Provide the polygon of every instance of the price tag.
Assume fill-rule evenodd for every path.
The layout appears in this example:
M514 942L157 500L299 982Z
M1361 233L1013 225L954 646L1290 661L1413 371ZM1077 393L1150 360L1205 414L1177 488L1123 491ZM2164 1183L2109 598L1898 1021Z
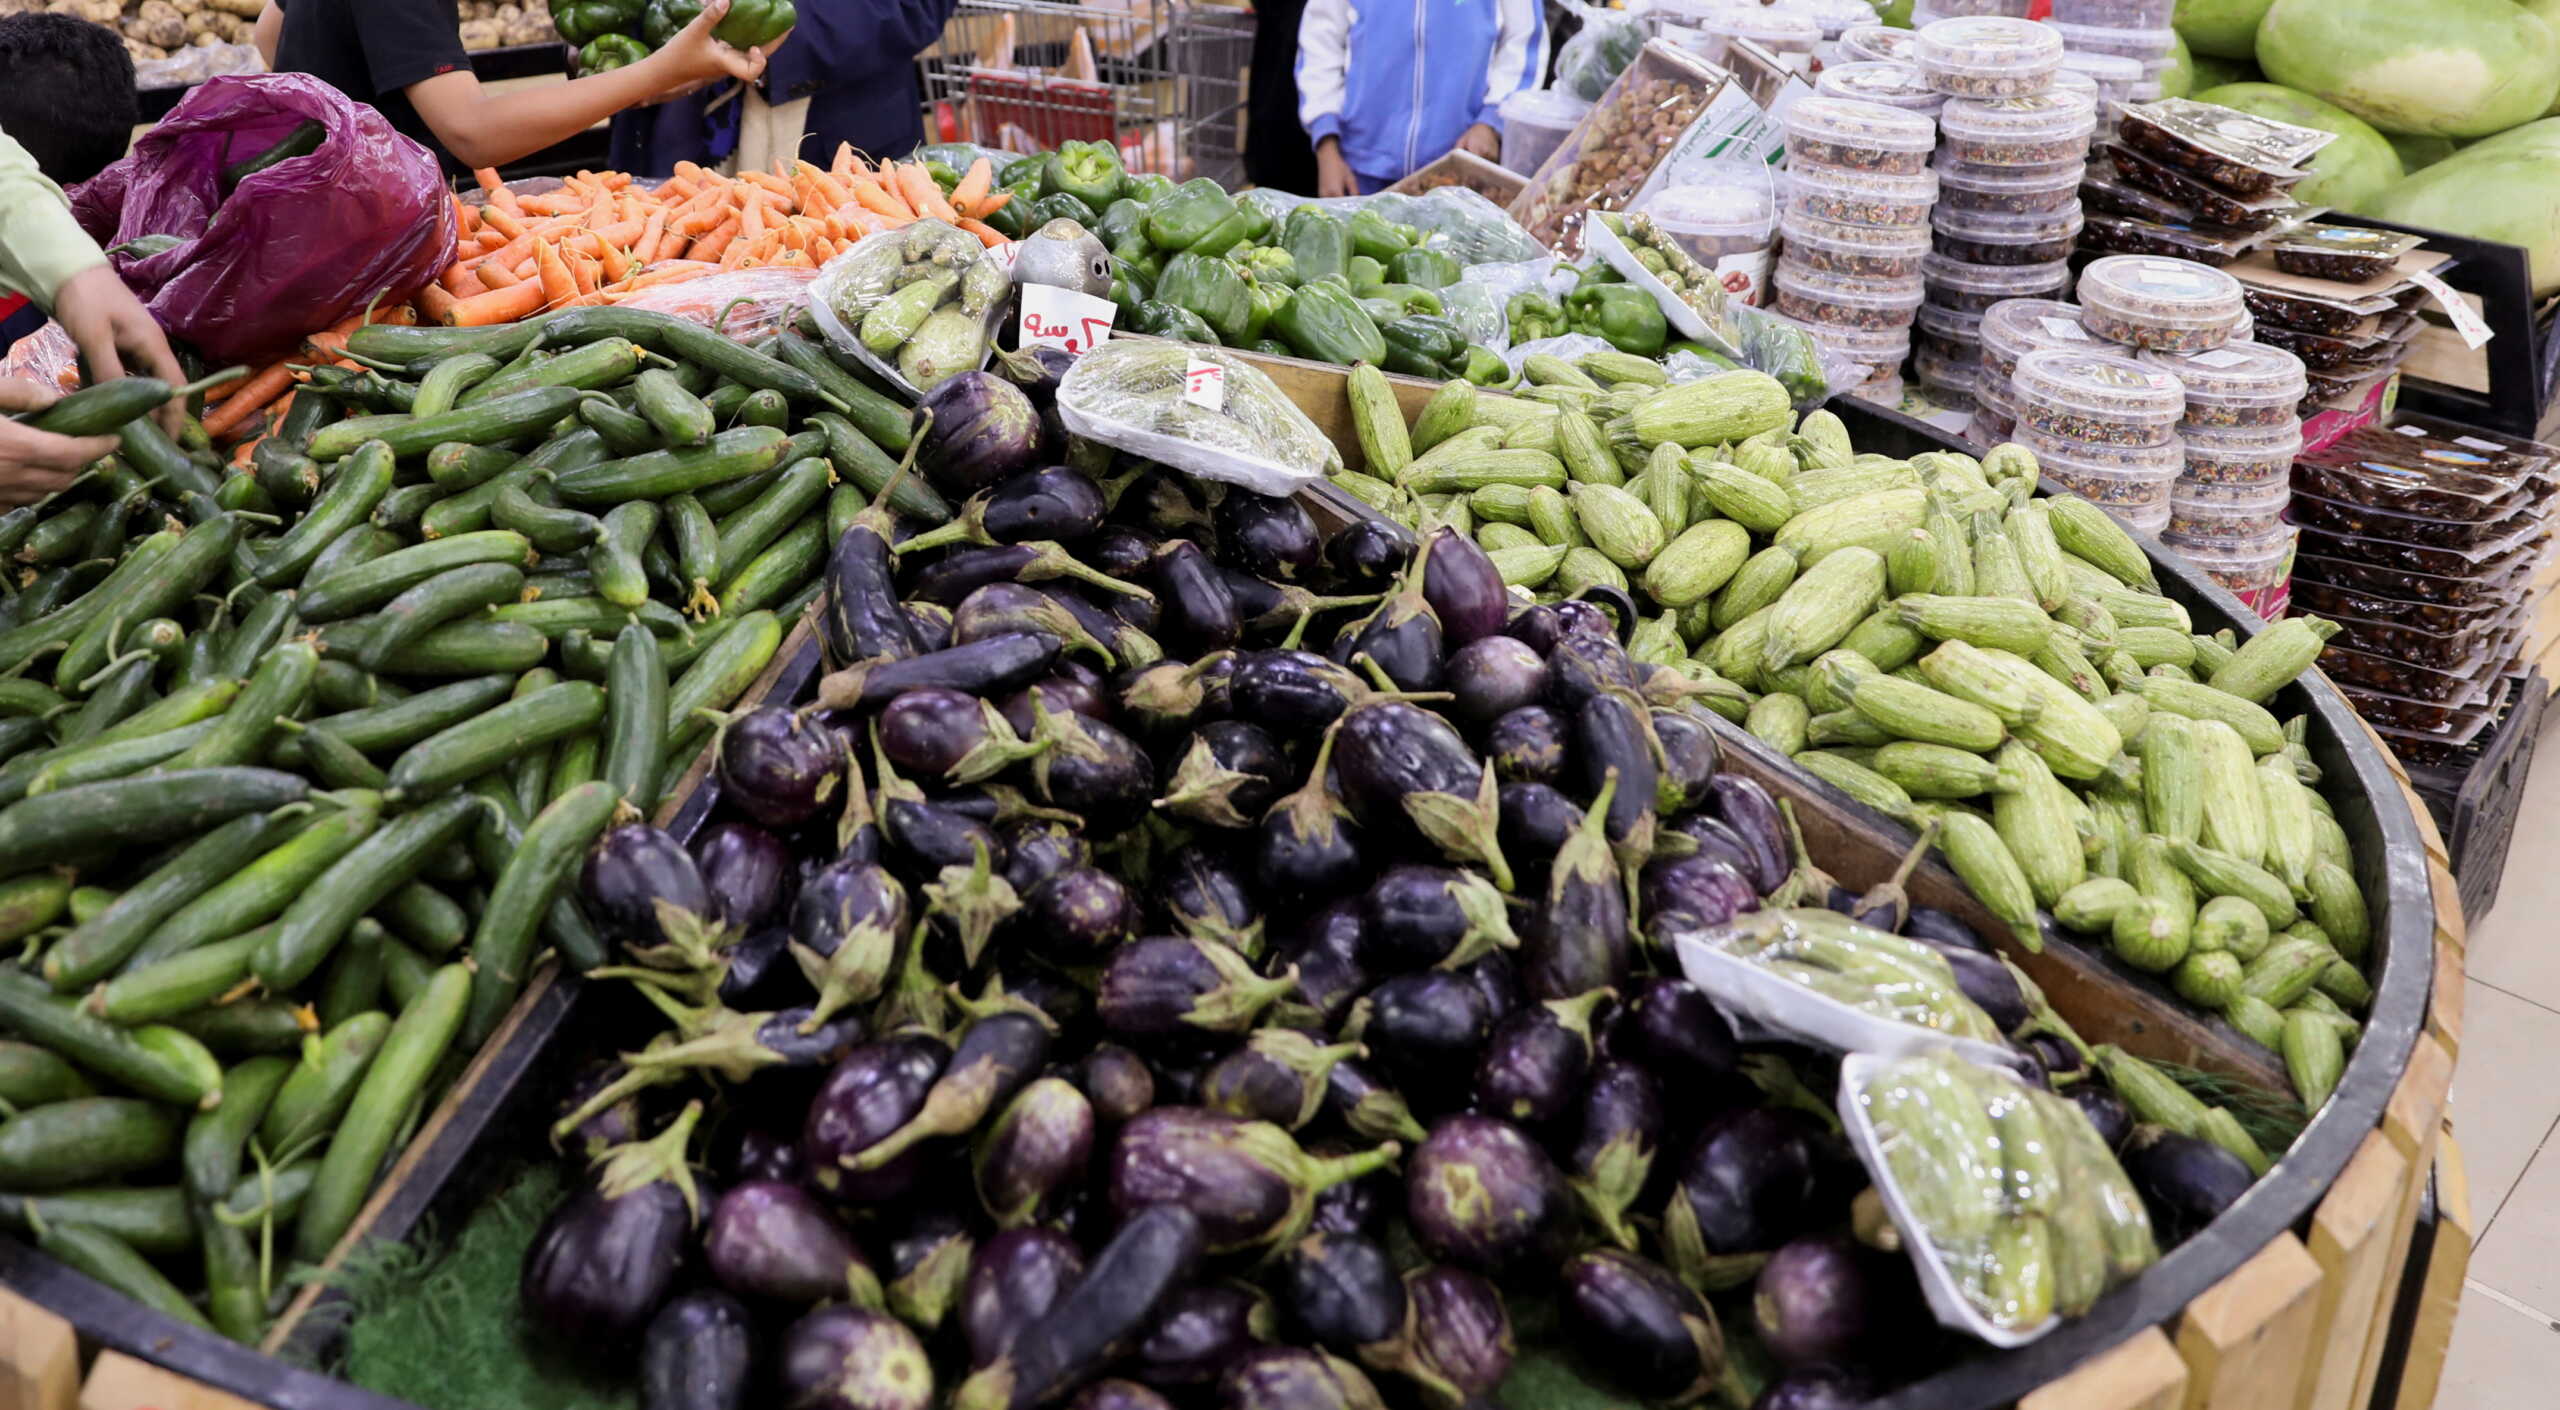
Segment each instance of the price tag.
M1202 409L1214 412L1222 411L1226 385L1226 369L1223 365L1194 357L1187 359L1184 377L1184 400Z
M2493 338L2493 332L2469 302L2432 272L2420 272L2410 276L2412 281L2432 295L2447 313L2456 332L2470 349L2478 349Z
M1078 356L1110 337L1118 308L1108 300L1047 284L1027 284L1020 286L1018 346L1054 346Z

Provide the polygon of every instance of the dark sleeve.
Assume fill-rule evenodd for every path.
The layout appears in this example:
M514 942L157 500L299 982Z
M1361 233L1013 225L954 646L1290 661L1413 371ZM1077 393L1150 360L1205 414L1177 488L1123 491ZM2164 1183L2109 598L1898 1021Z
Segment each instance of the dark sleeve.
M378 93L396 93L415 83L469 66L469 58L459 35L459 17L457 0L367 0L350 6L369 74Z
M886 73L893 67L911 66L919 53L938 39L958 0L800 0L797 23L788 40L770 58L765 79L766 90L778 94L813 91Z

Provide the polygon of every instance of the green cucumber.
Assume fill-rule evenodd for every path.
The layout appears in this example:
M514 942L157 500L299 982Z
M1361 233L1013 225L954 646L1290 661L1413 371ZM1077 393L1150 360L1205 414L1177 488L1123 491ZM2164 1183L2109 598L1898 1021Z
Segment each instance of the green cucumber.
M318 968L354 921L420 872L430 856L459 839L481 805L468 795L454 794L399 817L359 843L292 901L253 960L253 972L271 992L288 992Z
M296 1257L314 1263L326 1257L353 1223L410 1110L426 1101L426 1085L461 1029L470 995L471 973L462 965L447 965L438 972L425 992L399 1016L360 1084L324 1154L321 1170L300 1212L295 1243Z
M366 520L375 506L392 490L397 458L383 442L364 442L333 474L309 510L260 557L254 576L261 585L275 587L302 581L323 549L348 529Z
M669 687L665 668L655 635L635 622L618 633L613 644L608 683L609 720L601 756L602 776L622 798L644 812L655 804L654 787L664 767L663 752L668 734Z
M573 412L584 392L569 386L538 386L469 406L425 417L402 417L397 426L376 426L350 421L327 427L313 436L307 453L322 463L348 456L369 438L382 441L394 457L424 456L439 444L454 441L482 444L502 442L537 433Z
M691 492L772 469L782 463L791 438L771 427L739 427L717 434L704 446L652 452L561 474L556 488L564 501L572 505L607 505L635 498L658 499L680 493Z
M318 816L227 874L168 916L123 963L127 974L217 940L241 933L279 916L293 900L375 830L381 817L379 796L358 792L341 795L341 808Z
M534 934L545 910L621 804L621 796L611 783L597 780L573 789L544 808L526 828L497 881L472 942L473 970L467 1016L462 1028L463 1043L475 1047L492 1033L513 1001L530 967Z
M651 501L636 500L615 506L603 516L603 532L585 557L597 596L621 608L636 608L649 599L649 581L641 556L655 534L660 517L659 505Z
M658 368L640 373L631 387L635 412L655 431L665 447L689 447L707 444L716 429L711 411L673 373Z
M322 623L352 617L390 602L402 592L456 568L482 564L504 564L523 569L535 562L531 544L521 535L503 530L488 530L445 537L394 551L327 577L316 571L298 596L296 611L305 622Z
M307 1043L269 1105L256 1131L260 1147L270 1160L288 1159L331 1130L392 1027L388 1014L367 1011L342 1021Z
M201 832L242 814L267 811L306 799L309 783L296 775L260 768L214 767L92 783L27 798L0 810L0 854L23 868L70 860L100 849L146 846Z
M773 606L801 585L817 578L824 565L827 549L822 518L809 515L741 568L721 588L720 602L723 615L744 614Z
M412 745L390 768L390 799L424 795L459 783L505 762L514 750L538 747L592 727L604 716L604 692L592 683L573 681L555 685L524 699L514 700Z
M76 1000L54 996L33 976L11 968L0 968L0 1022L26 1039L41 1044L113 1084L163 1102L192 1110L215 1099L218 1087L204 1083L199 1073L133 1031L108 1023L90 1013Z
M70 993L85 989L129 958L164 922L270 850L290 842L316 820L307 810L290 815L256 814L235 818L196 839L169 861L123 893L105 912L75 930L45 953L42 972L57 992Z
M167 765L172 770L215 768L241 764L263 756L267 741L277 732L276 719L298 715L306 704L318 663L318 652L308 640L287 643L269 652L232 707L221 716L212 733Z
M355 653L356 664L367 671L381 671L411 645L438 627L495 606L516 601L522 590L525 575L515 564L483 562L452 568L404 590L367 620L368 631Z
M594 515L544 502L549 493L549 472L538 472L522 481L511 480L502 485L491 504L492 523L521 534L538 549L547 554L573 554L581 551L601 537L602 525Z

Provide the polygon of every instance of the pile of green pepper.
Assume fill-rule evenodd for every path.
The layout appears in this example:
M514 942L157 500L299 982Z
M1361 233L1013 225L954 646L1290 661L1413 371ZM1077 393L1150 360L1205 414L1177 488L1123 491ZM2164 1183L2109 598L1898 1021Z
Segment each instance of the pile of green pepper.
M631 65L663 45L699 15L703 0L553 0L549 8L554 27L563 41L578 51L578 71L584 75ZM769 44L793 28L798 16L792 0L735 0L714 33L723 42L744 50Z

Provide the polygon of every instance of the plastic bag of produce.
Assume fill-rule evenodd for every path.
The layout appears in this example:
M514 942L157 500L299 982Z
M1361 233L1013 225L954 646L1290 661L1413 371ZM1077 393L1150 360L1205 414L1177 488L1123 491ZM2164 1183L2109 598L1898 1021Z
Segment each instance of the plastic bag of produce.
M0 378L19 378L66 393L79 385L77 347L58 323L47 322L34 333L18 339L0 359Z
M1837 1106L1847 1134L1874 1181L1918 1271L1926 1298L1938 1322L2005 1349L2034 1341L2064 1318L2085 1312L2104 1293L2157 1261L2160 1252L2147 1210L2127 1175L2075 1102L2029 1086L2003 1066L1973 1065L1948 1052L1902 1058L1859 1052L1842 1062Z
M739 341L752 342L778 329L810 301L810 287L820 274L819 269L802 266L771 266L731 270L653 287L617 301L618 306L666 313L714 328Z
M1562 336L1539 339L1507 347L1502 354L1507 365L1516 373L1520 372L1527 358L1539 355L1551 356L1571 362L1590 353L1615 351L1612 345L1600 337L1584 334L1569 334Z
M916 398L959 373L982 369L992 349L996 328L1010 302L1013 281L1006 261L968 233L939 220L922 220L903 228L868 236L823 266L808 288L811 313L829 341Z
M1566 6L1580 15L1582 28L1557 51L1553 87L1595 103L1641 49L1646 37L1642 16L1636 12L1581 6Z
M1672 932L1670 939L1686 976L1750 1029L1839 1051L1909 1055L1953 1049L1979 1061L2000 1062L2006 1051L1998 1024L1964 992L1945 958L1916 941L1867 927L1827 910L1769 910L1747 913L1720 927Z
M376 112L308 74L218 76L191 90L172 113L140 138L130 153L72 193L72 209L90 235L109 247L146 235L176 235L183 243L148 256L115 255L115 269L165 328L219 362L259 361L289 352L307 335L376 304L402 300L438 273L455 246L453 204L435 158Z
M1241 358L1208 346L1116 338L1085 354L1061 379L1055 404L1069 433L1214 480L1236 484L1265 495L1286 495L1317 480L1341 462L1330 441L1266 375Z
M1384 191L1361 199L1364 205L1393 223L1412 225L1432 238L1432 246L1447 250L1463 266L1533 260L1549 252L1501 208L1479 193L1463 186L1444 186L1413 197Z
M1497 349L1507 344L1507 323L1503 308L1508 296L1475 279L1470 271L1461 282L1439 290L1445 316L1458 326L1469 341Z

